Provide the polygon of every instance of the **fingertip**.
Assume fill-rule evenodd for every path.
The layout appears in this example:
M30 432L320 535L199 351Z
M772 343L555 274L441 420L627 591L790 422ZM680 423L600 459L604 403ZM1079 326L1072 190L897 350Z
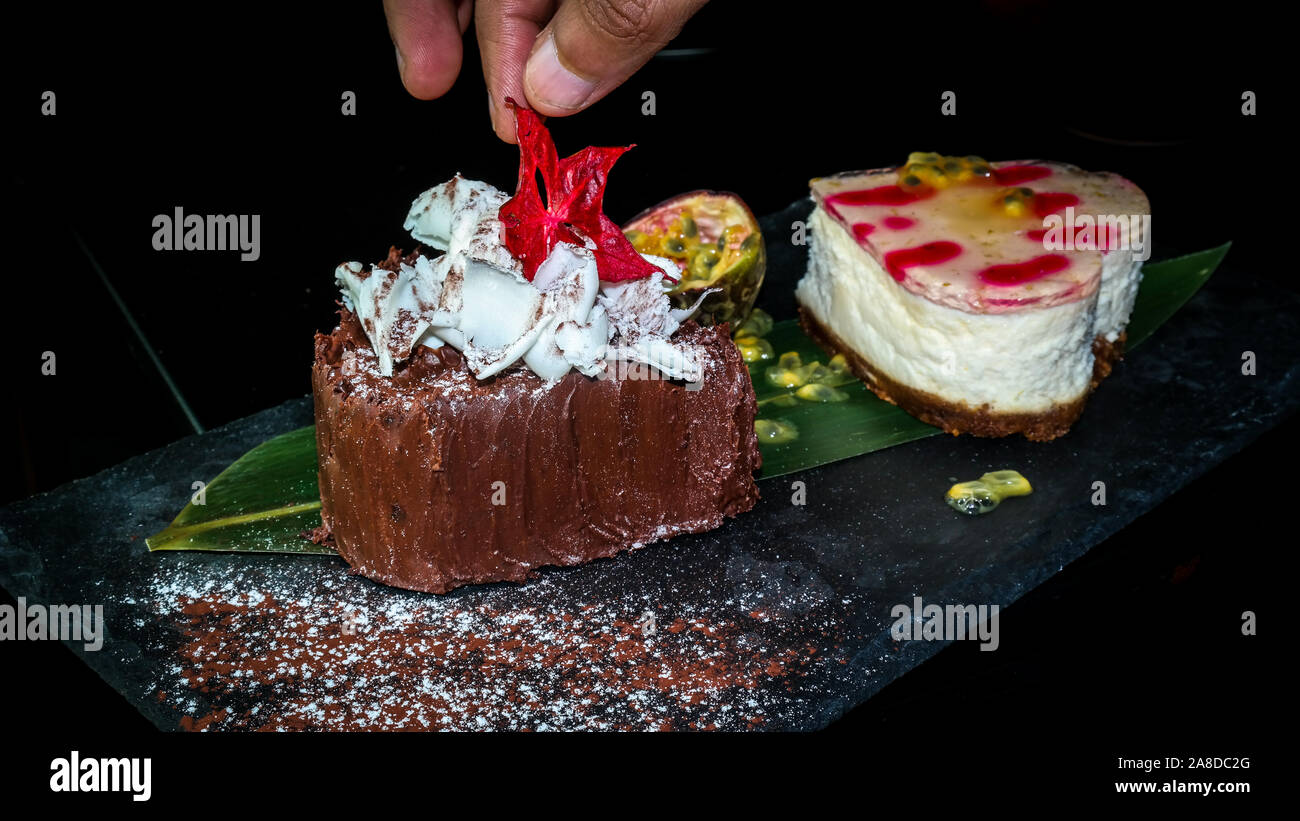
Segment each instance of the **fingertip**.
M505 104L498 105L489 93L488 101L489 113L494 131L500 139L508 144L517 144L513 114Z
M513 123L508 125L502 122L498 117L498 121L494 122L494 129L498 137L504 142L510 145L518 144L514 128Z
M545 21L553 11L551 0L514 0L506 9L494 8L483 2L476 4L475 24L489 100L491 120L494 133L507 144L516 144L514 112L505 104L508 97L524 104L528 99L523 82L525 64Z
M553 31L543 31L526 63L523 82L530 107L544 115L561 116L578 112L592 102L598 83L580 75L563 63L558 52Z
M404 52L402 44L397 45L399 72L404 86L409 93L418 99L431 100L442 96L448 92L455 83L461 67L462 45L459 37L442 36L422 40L409 44Z
M391 37L396 49L399 75L406 90L414 97L427 100L442 96L452 87L460 71L464 47L461 40L463 12L450 0L385 0L384 6Z
M679 33L686 21L706 0L576 0L560 4L529 56L524 76L524 83L530 105L539 112L551 116L565 116L586 109L622 83Z

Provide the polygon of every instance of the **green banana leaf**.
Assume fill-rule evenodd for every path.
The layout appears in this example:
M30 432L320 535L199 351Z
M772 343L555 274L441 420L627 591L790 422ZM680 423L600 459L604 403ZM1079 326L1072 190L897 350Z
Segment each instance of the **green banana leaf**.
M314 427L309 426L280 435L254 448L219 474L203 490L202 505L192 499L167 528L145 540L149 550L196 550L277 553L337 554L331 547L315 544L299 534L321 524Z
M168 527L145 540L150 550L194 550L334 555L334 549L309 542L301 533L319 524L319 500L313 427L305 427L266 441L243 456L205 486L203 504L189 503ZM771 384L763 375L772 362L759 362L750 367L760 405L759 419L779 420L797 427L798 437L784 444L761 444L764 461L761 480L882 449L940 433L869 392L860 382L839 385L847 399L826 404L780 397L788 392ZM1133 351L1200 289L1221 262L1231 244L1146 266L1128 330L1127 350ZM802 332L794 320L778 322L765 337L777 352L798 351L804 362L828 360L826 354Z
M790 405L778 405L786 391L771 384L764 376L772 362L751 363L751 376L760 405L758 418L792 424L799 434L793 442L761 446L764 460L760 478L770 478L938 434L942 431L912 417L895 406L878 398L859 381L838 388L848 394L848 400L835 403L798 402ZM1126 350L1133 351L1182 306L1206 282L1231 247L1227 245L1146 266L1127 332ZM828 356L800 330L797 321L778 322L766 337L777 355L789 351L798 352L805 363L816 359L826 363Z
M1145 266L1141 283L1127 330L1126 350L1132 351L1145 341L1200 289L1221 263L1231 246L1230 242L1217 247Z

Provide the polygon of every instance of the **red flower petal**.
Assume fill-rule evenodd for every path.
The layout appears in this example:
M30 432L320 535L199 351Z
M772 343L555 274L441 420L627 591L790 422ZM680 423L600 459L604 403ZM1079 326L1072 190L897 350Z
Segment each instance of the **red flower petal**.
M498 211L505 228L505 245L523 265L525 276L531 281L537 269L559 241L585 246L584 238L590 240L601 280L620 281L652 275L658 269L639 255L617 226L602 213L603 196L609 172L616 160L631 147L589 147L560 161L549 133L536 113L507 99L516 116L516 133L520 149L520 162L516 194ZM545 201L538 185L538 175L545 189Z

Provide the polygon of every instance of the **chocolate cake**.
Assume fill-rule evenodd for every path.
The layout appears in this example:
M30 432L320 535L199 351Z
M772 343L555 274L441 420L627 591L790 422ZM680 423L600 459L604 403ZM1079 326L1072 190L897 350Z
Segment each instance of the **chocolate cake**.
M421 348L386 377L356 316L345 309L338 329L316 336L313 382L323 524L317 538L329 538L356 572L384 583L438 594L467 583L525 580L541 566L579 564L682 533L708 530L755 505L758 494L752 475L761 463L753 425L756 403L745 364L723 325L706 329L688 322L673 338L700 350L706 371L697 385L668 380L641 363L609 363L612 375L601 379L574 372L550 382L519 366L480 382L453 347Z
M442 253L397 251L373 266L347 261L334 271L343 305L341 324L329 335L316 335L313 387L323 523L313 538L330 539L357 573L389 584L438 594L470 582L523 581L544 565L575 565L686 532L705 531L752 507L758 495L752 474L761 464L754 427L757 404L747 368L724 323L705 330L691 318L714 289L702 290L693 304L674 307L669 295L682 274L673 259L638 252L599 207L609 168L625 148L587 148L561 161L539 116L525 109L515 111L521 158L515 196L458 175L416 197L404 225L415 240Z

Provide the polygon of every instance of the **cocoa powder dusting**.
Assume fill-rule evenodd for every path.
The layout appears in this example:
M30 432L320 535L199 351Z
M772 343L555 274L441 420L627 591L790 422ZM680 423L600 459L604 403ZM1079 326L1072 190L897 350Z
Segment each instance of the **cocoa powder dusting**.
M761 728L767 722L773 690L796 690L811 665L828 660L807 639L810 619L820 621L822 637L837 633L836 621L817 601L805 612L772 617L757 603L734 600L703 607L611 599L573 600L550 574L524 587L493 585L446 596L402 592L340 572L320 583L320 567L281 565L282 578L256 569L221 581L195 572L158 577L146 604L179 636L174 665L158 674L157 699L178 710L180 728L189 731L235 730L735 730Z

